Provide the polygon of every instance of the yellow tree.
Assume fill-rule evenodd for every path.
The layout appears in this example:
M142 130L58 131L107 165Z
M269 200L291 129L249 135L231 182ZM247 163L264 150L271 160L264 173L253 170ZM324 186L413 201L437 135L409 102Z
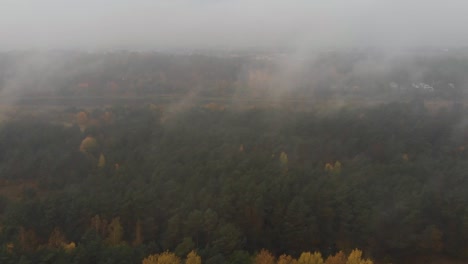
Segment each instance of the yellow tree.
M321 255L322 254L318 252L314 252L313 254L309 252L303 252L300 256L298 260L298 264L324 264L323 259Z
M185 264L201 264L201 257L197 255L197 253L196 252L192 250L187 256L186 259Z
M63 248L66 252L70 252L72 251L76 248L76 244L73 242L69 242L71 243L65 244L64 243Z
M366 260L362 259L362 251L356 249L352 251L348 257L346 264L373 264L373 262L372 261L368 259Z
M104 155L101 153L98 160L98 167L102 169L103 168L104 168L106 164L106 160Z
M97 150L98 145L97 141L94 137L88 136L81 142L80 147L80 151L85 154L90 154Z
M278 258L278 260L277 264L297 264L297 260L296 260L292 257L289 255L284 254L282 255Z
M180 264L181 262L180 258L178 257L174 254L166 251L166 252L159 254L151 255L144 259L143 258L142 264Z
M325 171L330 172L334 171L333 170L333 165L329 163L326 163L325 168L324 167Z
M342 165L341 162L337 161L336 161L333 167L333 172L336 174L340 174L341 172Z
M257 264L273 264L276 262L275 259L275 257L267 250L263 249L255 256L254 263Z
M329 173L333 174L338 175L341 173L342 165L340 161L336 161L334 164L328 163L326 163L324 170Z
M112 245L117 245L121 243L122 242L123 232L123 228L121 225L120 221L120 217L116 217L115 219L114 217L108 227L108 236L107 241Z
M142 264L157 264L158 262L158 257L159 255L157 254L153 254L155 255L150 255L147 257L143 259Z
M330 256L326 259L325 264L346 264L347 258L346 260L346 255L341 251L337 253L334 256Z

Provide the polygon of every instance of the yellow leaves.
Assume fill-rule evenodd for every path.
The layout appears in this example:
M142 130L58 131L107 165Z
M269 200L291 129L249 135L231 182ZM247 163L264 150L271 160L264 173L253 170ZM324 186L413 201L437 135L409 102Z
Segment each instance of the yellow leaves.
M338 174L337 175L341 173L342 166L341 162L337 161L332 165L331 163L326 163L324 170L329 173L336 174Z
M366 260L362 259L362 251L356 249L352 251L348 257L346 264L373 264L373 262L371 260L367 259Z
M51 248L60 248L62 247L66 244L65 240L66 241L65 237L61 231L57 228L55 228L52 232L50 236L49 235L48 246Z
M76 244L73 242L69 242L71 243L65 244L64 243L63 248L66 252L70 252L72 251L76 248Z
M313 254L309 252L303 252L300 256L297 263L300 264L323 264L324 262L321 253L317 252L314 252Z
M275 264L275 257L267 250L263 249L255 256L254 263L255 264Z
M338 161L336 161L334 165L334 169L333 167L334 172L338 174L341 173L341 167L342 167L340 162Z
M95 230L98 234L106 238L106 242L110 245L118 245L122 243L123 235L123 228L120 222L120 217L114 217L109 224L106 219L102 219L98 214L91 219L91 229Z
M86 154L90 154L96 150L97 150L98 145L97 141L94 137L90 136L88 136L81 142L79 150L83 153Z
M288 163L288 157L286 153L285 152L281 152L280 157L280 161L282 165L286 166Z
M253 264L374 264L370 259L362 259L362 251L356 249L352 251L348 257L341 251L333 256L329 256L325 262L324 261L320 252L303 252L300 256L298 260L295 259L289 255L283 254L277 260L272 253L267 250L263 249L253 258ZM179 264L183 261L173 253L167 251L159 254L150 255L143 260L142 264ZM200 264L202 263L201 259L193 249L187 256L183 264Z
M120 222L120 217L114 217L108 227L108 233L107 242L112 245L117 245L121 243L122 242L123 232L123 228Z
M362 259L362 251L355 249L350 254L347 259L345 254L341 251L337 253L337 254L333 256L329 256L325 262L325 264L373 264L372 260L366 259ZM298 261L298 264L324 264L323 258L319 252L312 253L308 252L304 252L306 253L302 253Z
M167 252L166 252L159 254L151 255L144 259L143 260L142 264L180 264L181 262L180 258L178 257L173 253Z
M175 255L176 254L166 252L161 254L160 254L158 258L158 264L179 264L181 263L180 258Z
M289 255L284 254L282 255L278 258L278 260L277 264L297 264L297 260L293 258Z
M143 258L142 264L158 264L158 259L159 255L155 254L156 255L150 255L144 259Z
M167 251L160 254L154 254L149 256L144 259L143 258L142 264L178 264L182 263L181 259L178 257L173 253ZM192 250L190 253L188 253L187 257L184 263L187 264L200 264L202 263L201 258L196 252Z
M98 161L98 167L100 168L104 168L106 164L106 160L104 155L101 153L99 158Z
M326 259L325 264L346 264L347 259L345 253L341 251L338 252L338 253L333 256L330 256Z
M197 255L197 253L196 252L192 250L187 256L185 263L186 264L201 264L201 257Z

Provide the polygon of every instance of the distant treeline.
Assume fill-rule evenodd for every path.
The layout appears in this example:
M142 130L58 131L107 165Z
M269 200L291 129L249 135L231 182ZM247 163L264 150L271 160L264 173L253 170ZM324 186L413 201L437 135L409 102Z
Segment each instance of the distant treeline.
M202 96L259 98L284 96L292 98L317 98L321 99L339 96L405 97L412 96L456 99L467 90L468 58L467 54L439 53L421 55L409 53L393 55L383 53L356 51L343 52L333 51L313 55L303 54L260 54L214 56L195 54L181 54L175 55L160 53L117 52L112 53L32 52L0 53L0 88L7 96L15 93L27 96L47 95L74 96L135 96L196 94Z

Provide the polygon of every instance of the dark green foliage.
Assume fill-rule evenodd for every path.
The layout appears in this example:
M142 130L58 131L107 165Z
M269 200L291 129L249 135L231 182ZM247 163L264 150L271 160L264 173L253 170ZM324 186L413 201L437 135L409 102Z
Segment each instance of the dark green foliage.
M468 182L466 176L468 170L467 127L459 112L448 110L433 114L411 103L395 103L367 109L346 109L326 116L276 110L226 111L216 112L198 108L172 115L144 109L114 109L115 122L94 128L94 133L106 158L106 167L99 168L79 152L80 141L86 136L76 127L65 128L45 123L14 122L3 124L0 130L0 177L11 184L32 181L42 183L25 189L17 196L2 196L0 207L2 225L0 257L1 263L139 263L144 256L169 249L182 256L195 248L206 263L249 263L251 254L265 247L278 254L287 253L297 257L300 252L319 250L330 254L339 249L348 250L359 247L380 259L389 256L396 260L410 254L436 253L466 259L466 240L468 236ZM97 214L104 224L119 216L123 231L123 243L116 245L107 244L107 229L95 229L90 221ZM76 248L70 251L46 247L49 237L54 228L62 230L68 242L76 242ZM34 230L37 248L31 251L20 247L21 230ZM137 221L141 229L143 245L133 245ZM325 171L325 164L342 163L341 170L332 173ZM288 155L287 169L279 162L282 151ZM6 249L8 242L16 247L9 253Z

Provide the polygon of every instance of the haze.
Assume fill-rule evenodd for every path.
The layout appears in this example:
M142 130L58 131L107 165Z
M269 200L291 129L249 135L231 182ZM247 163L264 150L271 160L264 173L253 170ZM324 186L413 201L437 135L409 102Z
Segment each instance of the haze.
M0 50L25 49L35 48L44 49L54 48L77 49L161 49L169 48L256 47L300 46L321 47L380 46L384 47L427 46L465 46L468 42L468 32L466 14L468 3L464 1L429 1L415 0L411 1L357 0L338 1L296 0L285 1L275 0L165 0L154 1L144 0L106 0L94 1L46 0L42 1L26 0L0 0L0 31L2 38Z

